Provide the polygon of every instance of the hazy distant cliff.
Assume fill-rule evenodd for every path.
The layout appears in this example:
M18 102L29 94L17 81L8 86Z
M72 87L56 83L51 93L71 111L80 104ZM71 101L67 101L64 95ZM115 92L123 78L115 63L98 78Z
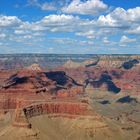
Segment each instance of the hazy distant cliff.
M75 62L76 66L81 66L81 64L79 63L89 62L87 61L92 59L94 62L94 59L97 60L97 55L91 54L15 54L11 55L5 54L2 55L1 53L0 58L0 69L20 69L24 67L28 66L34 63L40 64L39 65L43 68L51 68L64 65L66 62L70 62L71 61ZM114 62L116 62L115 65L119 65L123 62L121 61L125 61L131 58L135 58L140 60L140 56L138 54L137 56L135 55L132 56L128 55L98 55L99 59L100 57L99 65L104 65L108 66L108 64L114 65ZM111 59L112 60L117 60L112 63ZM86 66L86 63L85 64Z

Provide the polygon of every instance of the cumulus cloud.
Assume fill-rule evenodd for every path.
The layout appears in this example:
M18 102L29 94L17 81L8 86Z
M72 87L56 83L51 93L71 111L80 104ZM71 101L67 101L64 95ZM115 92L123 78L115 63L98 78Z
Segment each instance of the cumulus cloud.
M5 27L5 30L9 31L8 27L10 27L11 32L13 29L14 34L21 35L35 33L36 31L36 34L42 32L46 31L53 32L62 32L60 31L70 32L75 31L75 29L79 26L80 28L80 23L85 22L85 21L80 19L79 17L70 15L60 14L62 15L50 15L46 16L40 20L35 22L33 22L21 21L18 17L14 16L0 16L0 30L4 28L2 27ZM13 28L11 28L11 27L15 27Z
M7 26L11 27L16 26L20 24L21 24L21 20L15 16L8 16L0 15L0 27L9 27Z
M18 30L18 29L13 32L18 35L27 34L30 32L26 30Z
M41 24L49 26L53 26L56 25L54 26L58 25L61 26L73 23L74 22L77 20L79 20L79 17L75 17L71 15L67 15L63 14L61 15L50 15L43 18L40 22Z
M79 22L82 21L79 17L77 17L70 15L60 14L62 15L50 15L46 16L40 20L35 22L30 23L28 22L21 22L23 23L19 25L15 31L15 34L23 34L27 33L31 31L37 32L50 31L54 32L61 31L70 31L75 30L74 25L75 27L75 24L79 25Z
M120 40L120 43L124 44L129 43L135 42L136 40L137 39L128 38L127 36L123 35Z
M101 13L107 10L108 9L108 5L103 2L104 1L98 0L88 0L84 1L78 0L68 0L54 1L42 2L38 0L28 0L26 6L34 6L41 9L41 10L50 11L54 11L58 10L62 12L63 13L69 13L69 14L71 13L85 15L96 15Z
M131 9L125 10L122 8L119 7L117 8L113 11L105 16L103 15L101 15L98 19L97 23L99 24L97 25L108 27L113 27L124 28L128 28L133 24L135 24L140 23L140 7L138 7Z
M81 29L81 25L80 24L86 21L84 20L83 20L76 16L70 15L60 14L62 15L52 15L46 16L41 20L35 23L34 25L37 26L37 25L40 26L46 30L53 32L74 32L74 31L79 29L80 27Z
M84 32L77 32L76 34L77 36L81 36L85 37L89 39L94 39L96 35L95 36L95 31L91 30Z
M137 26L135 28L135 26L131 28L127 31L126 32L130 34L136 34L136 35L140 34L140 26L139 25Z
M61 9L64 13L71 13L85 15L96 15L101 13L102 12L106 11L108 7L105 3L102 2L104 1L98 0L88 0L83 2L79 0L73 0L70 4L66 6Z
M44 17L40 20L32 22L27 21L23 21L17 17L15 16L8 16L0 15L0 39L6 42L8 39L12 42L22 42L22 43L30 41L35 42L39 41L39 44L42 40L42 37L46 39L49 35L50 33L53 34L58 34L58 32L63 33L60 35L67 37L66 34L71 34L73 38L78 38L79 40L79 44L78 41L70 40L64 40L64 44L61 39L60 41L59 39L59 43L63 45L67 42L67 44L74 46L75 45L88 46L104 44L107 46L114 46L116 45L125 46L130 43L134 43L138 42L138 35L136 35L140 33L140 12L138 12L140 8L139 7L131 9L125 10L122 8L117 8L108 14L99 16L97 19L88 19L82 18L79 16L72 15L66 14L55 14L49 15ZM121 39L119 41L113 40L115 35L120 37ZM134 37L130 38L128 34L136 34ZM92 39L94 39L94 43L93 45ZM126 34L125 35L121 37L122 34ZM88 2L86 1L81 4ZM55 41L57 45L58 42ZM82 40L81 42L81 38L82 36ZM73 44L70 42L74 42Z

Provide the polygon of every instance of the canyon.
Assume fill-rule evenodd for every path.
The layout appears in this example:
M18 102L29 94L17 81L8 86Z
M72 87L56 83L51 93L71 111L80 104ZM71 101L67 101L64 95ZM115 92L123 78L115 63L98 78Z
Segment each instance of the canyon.
M126 140L129 138L133 140L137 140L140 136L140 126L139 128L140 120L140 76L140 64L139 66L140 56L99 56L97 58L86 60L82 62L73 62L72 60L68 60L65 64L54 67L56 68L51 68L51 66L41 67L42 63L34 64L28 66L22 65L24 66L12 66L2 67L0 71L0 139L5 140L7 139L12 140L25 140L23 139L34 140L38 139L43 140L58 140L62 139L85 140L97 139L98 140L102 139L109 140ZM16 131L18 136L14 136Z

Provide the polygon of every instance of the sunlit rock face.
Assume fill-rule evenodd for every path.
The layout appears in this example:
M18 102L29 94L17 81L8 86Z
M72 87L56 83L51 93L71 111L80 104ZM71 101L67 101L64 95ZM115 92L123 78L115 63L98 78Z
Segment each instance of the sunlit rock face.
M135 64L132 68L128 69L123 68L122 65L126 60L115 63L113 59L109 61L107 57L103 57L106 59L100 58L97 64L86 67L85 63L79 62L84 66L72 67L64 67L64 65L51 69L45 69L36 63L30 66L27 66L19 70L1 70L0 73L0 133L0 139L5 137L9 139L6 135L8 129L8 134L14 135L14 131L18 132L20 139L24 134L24 139L28 139L33 138L33 140L39 138L43 140L62 139L72 132L69 138L78 140L77 139L81 136L81 138L89 140L94 138L99 139L114 140L114 138L123 140L128 139L128 132L133 136L129 139L138 138L139 123L139 119L140 83L139 85L140 77L140 69L139 64ZM92 61L88 60L86 64L91 64ZM115 66L111 64L111 61L114 62ZM55 132L56 137L53 137ZM81 135L82 130L82 137Z
M39 66L40 65L35 63L30 66L25 69L27 69L33 71L42 71L42 68Z
M48 103L41 104L35 105L33 105L26 107L23 109L26 116L30 118L30 117L46 114L53 117L54 115L54 117L58 115L58 117L62 116L63 118L63 116L70 117L75 117L79 115L79 116L81 115L82 116L90 114L87 109L88 105L86 103L82 103L78 102L80 103L64 102L52 102Z

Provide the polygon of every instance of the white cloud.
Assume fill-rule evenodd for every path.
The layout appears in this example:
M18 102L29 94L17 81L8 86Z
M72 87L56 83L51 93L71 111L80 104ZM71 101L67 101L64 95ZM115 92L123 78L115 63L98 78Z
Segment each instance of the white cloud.
M34 6L40 8L42 10L49 11L53 11L57 10L57 8L55 4L55 3L50 2L46 2L42 3L37 0L28 0L27 2L27 6Z
M45 29L42 25L37 22L31 22L33 23L25 22L24 22L17 28L18 32L19 32L24 31L22 32L36 31L44 31ZM39 22L40 22L40 21L39 20ZM20 30L21 31L19 31L19 30Z
M110 42L107 37L104 37L103 39L103 43L107 44L111 43Z
M0 39L2 39L6 37L6 34L2 33L0 35Z
M66 38L52 38L53 42L57 43L57 44L65 46L65 45L68 46L78 46L76 47L83 46L93 46L94 43L91 41L84 40L80 40L80 41L76 39Z
M29 31L19 30L15 30L14 33L18 35L27 34L28 32Z
M24 21L20 20L18 17L14 16L0 16L0 38L4 38L2 40L6 42L9 41L14 42L18 42L23 43L27 41L35 42L39 41L39 44L42 40L39 40L43 38L43 42L48 36L49 38L50 33L54 34L54 32L60 32L62 36L69 37L69 33L72 33L72 38L75 38L75 35L78 36L79 42L74 40L65 40L64 38L64 44L70 45L73 46L76 44L78 47L78 44L82 46L92 46L93 44L92 39L94 39L94 46L96 43L97 47L101 43L107 45L105 46L114 45L126 46L127 43L132 43L138 44L139 40L138 39L138 35L133 36L136 38L130 38L128 37L130 33L136 34L140 33L140 27L139 22L140 22L138 10L140 8L136 8L125 10L121 8L116 8L115 10L105 16L99 16L99 18L95 19L88 19L82 18L78 16L63 14L57 14L49 15L44 17L40 20L32 22ZM123 33L124 34L126 35L121 37L120 41L116 41L114 36L116 35L120 37ZM80 38L80 37L85 37L82 42ZM60 39L56 44L61 42L61 44L63 44ZM107 39L111 37L111 41ZM119 16L122 15L122 17Z
M136 21L140 23L140 7L135 7L137 8L129 9L127 10L125 14L126 21L127 20L133 22L133 21L136 22Z
M94 39L95 37L95 31L91 30L84 32L77 32L76 34L77 36L81 36L85 37L89 39Z
M42 10L51 11L57 10L56 6L52 3L48 3L46 2L42 4L41 7Z
M19 26L15 32L17 34L21 34L28 33L30 31L38 32L49 31L53 32L62 31L70 31L73 26L73 29L75 24L79 25L80 20L81 21L79 17L77 17L70 15L60 14L62 15L52 15L46 16L40 20L35 22L30 23L28 22L24 22Z
M108 6L100 0L88 0L83 2L79 0L73 0L70 4L62 8L62 11L66 13L71 13L85 15L96 15L107 10Z
M105 16L103 15L101 15L97 21L97 24L101 26L115 27L122 28L127 28L131 26L133 24L135 24L140 23L140 7L138 7L131 9L125 10L122 8L119 7L117 8L113 11Z
M8 27L16 26L20 24L21 24L22 21L20 19L15 16L6 16L0 15L0 27L6 27L10 26Z
M62 15L52 15L46 16L41 20L35 23L34 26L37 26L44 29L45 30L53 32L72 32L76 30L81 27L80 24L82 21L79 17L70 15L60 14Z
M127 33L132 34L137 34L135 35L140 34L140 26L138 25L137 27L133 27L128 30Z
M75 21L80 19L77 17L71 16L73 15L67 15L63 14L61 15L50 15L43 18L40 22L42 24L48 26L54 26L58 25L61 26L73 23L73 25Z
M123 35L120 40L120 43L124 44L129 43L135 42L136 40L137 39L128 38L127 36Z
M30 35L26 35L22 37L25 39L31 39L33 37Z
M102 15L101 15L97 21L97 25L101 26L105 26L112 27L118 26L117 23L117 21L111 17L110 13L109 15L106 16Z

